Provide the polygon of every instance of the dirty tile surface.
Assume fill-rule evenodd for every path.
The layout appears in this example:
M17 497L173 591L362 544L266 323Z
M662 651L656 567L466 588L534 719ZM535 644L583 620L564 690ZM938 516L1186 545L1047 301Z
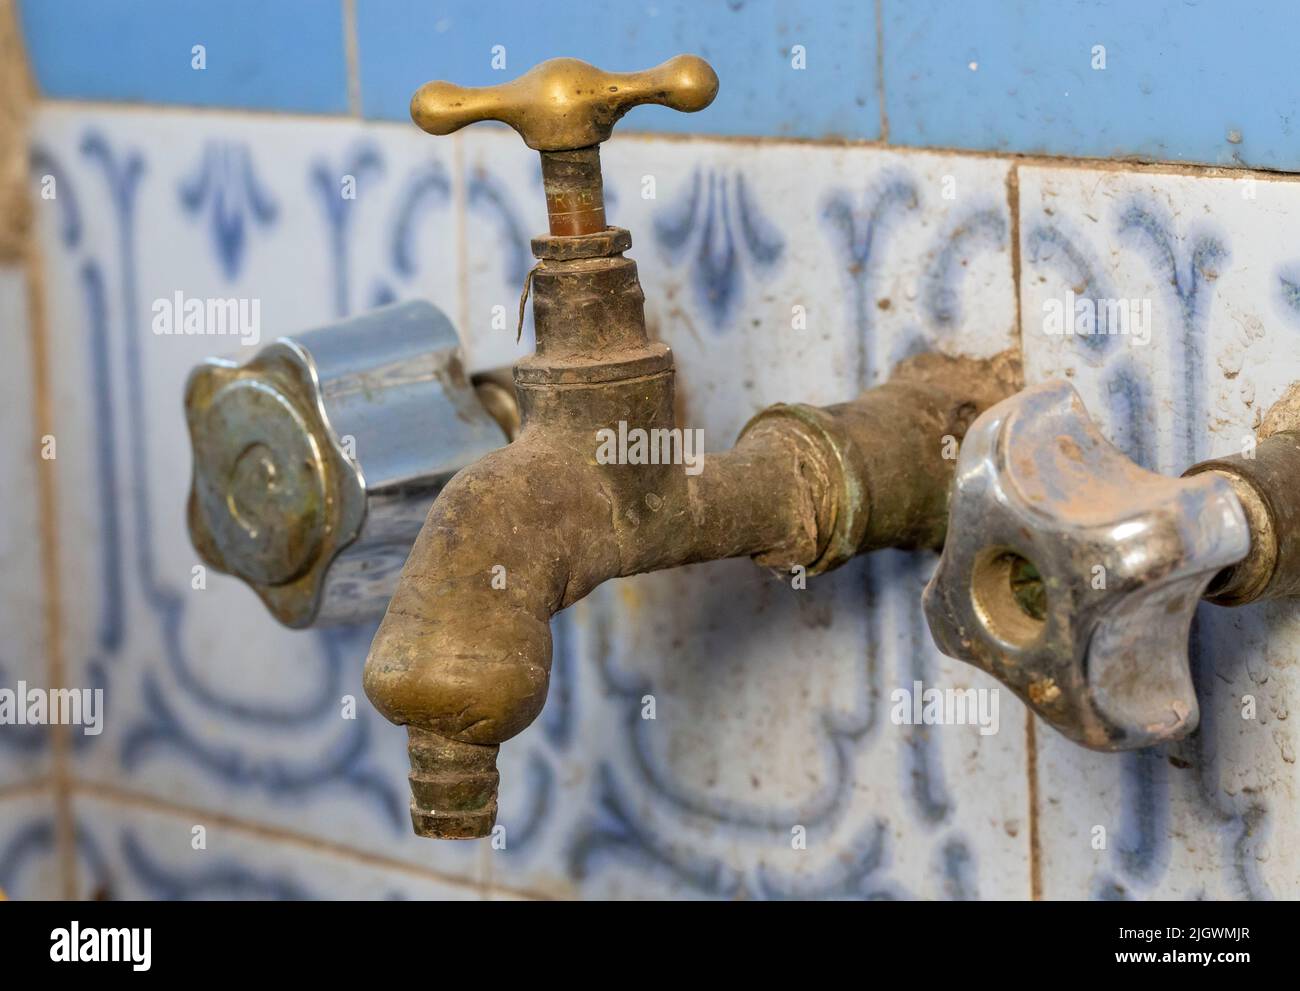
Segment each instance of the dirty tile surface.
M364 699L359 680L371 629L297 633L277 626L246 586L216 572L198 576L185 522L190 456L181 396L189 368L211 354L247 359L257 350L251 338L155 334L154 303L174 296L236 298L260 301L259 344L395 299L423 296L455 311L458 282L450 150L393 127L209 116L178 126L174 115L51 111L39 116L33 139L34 182L53 175L59 195L39 204L38 229L47 266L49 334L59 451L57 474L65 654L71 684L103 687L109 712L100 737L74 736L73 773L100 785L408 859L468 878L479 876L479 852L467 845L422 843L410 833L404 736L375 714Z
M1236 453L1296 374L1294 359L1300 312L1295 292L1296 258L1289 235L1300 215L1300 183L1244 177L1227 178L1046 167L1020 169L1023 340L1028 380L1069 378L1110 440L1149 469L1175 475L1206 457ZM1191 635L1191 661L1201 707L1200 731L1179 744L1126 755L1091 754L1044 730L1038 748L1044 895L1048 897L1297 898L1296 733L1287 700L1296 696L1296 610L1268 603L1227 610L1202 603ZM1044 333L1044 316L1069 291L1077 297L1130 301L1149 308L1150 318L1139 334L1116 319L1102 335Z
M78 797L75 808L79 855L78 897L117 900L219 900L242 899L275 900L342 899L359 900L471 900L486 897L475 884L386 861L369 860L295 839L254 832L197 814L188 815L85 795Z
M1033 766L1022 705L1000 692L997 731L896 722L895 692L922 687L995 689L994 681L934 651L918 603L934 556L883 552L811 581L805 590L739 560L610 583L556 618L551 695L541 718L500 752L502 843L431 844L409 833L404 734L373 713L359 688L371 627L297 633L279 628L242 584L211 572L199 583L183 519L190 453L179 399L189 367L210 354L252 355L238 340L153 334L151 304L174 293L259 298L262 342L397 299L427 297L453 317L473 370L505 365L532 348L531 317L514 340L530 237L546 228L537 159L511 132L484 127L441 141L397 125L253 119L217 113L198 117L56 108L38 114L32 142L33 189L53 176L59 195L37 202L51 352L63 650L70 684L104 688L109 708L102 736L71 735L78 887L119 897L424 897L1027 898L1033 892L1029 780L1037 780L1038 878L1044 897L1296 897L1294 734L1288 729L1297 624L1284 608L1200 609L1192 649L1203 727L1189 742L1139 755L1093 755L1036 726ZM706 451L726 449L749 417L772 401L839 402L884 379L895 362L924 348L986 356L1021 345L1029 381L1070 378L1107 434L1135 459L1166 474L1237 447L1290 380L1300 270L1287 249L1300 183L1020 164L993 157L852 147L624 136L603 149L610 221L632 230L651 332L674 348L682 425L704 430ZM47 742L28 743L3 727L0 791L0 885L25 897L58 888L51 798L21 784L48 772ZM1069 293L1150 301L1144 334L1067 337L1044 333L1044 305ZM23 582L2 599L23 647L0 661L7 684L25 663L44 670L39 583ZM6 439L31 451L33 405L20 336L0 417ZM35 455L6 479L10 504L35 519ZM38 567L34 524L0 548L23 569ZM26 324L21 279L0 280L6 326ZM207 825L207 851L191 847L193 825Z
M63 897L63 866L60 861L55 806L50 790L45 788L0 796L0 891L9 900L51 900Z
M164 801L194 817L208 812L415 865L505 894L766 897L1024 897L1028 892L1024 710L1004 695L996 735L970 727L909 727L890 722L890 694L918 680L941 687L989 687L975 671L943 659L931 649L916 603L932 559L899 554L857 563L800 591L740 560L612 584L557 619L552 698L538 722L501 751L504 844L431 844L408 835L403 734L372 713L358 689L370 629L298 634L277 627L243 586L213 573L196 589L183 518L189 452L178 400L188 367L214 351L243 352L238 342L152 335L150 303L175 291L260 298L264 340L400 297L428 296L460 324L471 369L506 364L532 344L513 340L529 236L544 229L537 161L507 132L487 130L440 142L399 127L206 117L176 134L165 114L44 112L33 139L37 173L59 175L61 197L43 205L38 229L50 264L50 330L61 443L58 473L61 528L85 537L62 545L69 666L77 679L106 688L112 717L102 738L77 741L73 774L113 790L113 802ZM990 355L1015 343L1006 162L840 148L751 147L742 143L632 139L608 145L605 158L612 221L633 229L652 328L676 350L683 415L713 450L727 447L751 413L774 400L845 400L921 347ZM340 718L345 694L361 700L356 721ZM344 176L356 179L357 200L338 197ZM655 719L642 719L643 697L654 696Z

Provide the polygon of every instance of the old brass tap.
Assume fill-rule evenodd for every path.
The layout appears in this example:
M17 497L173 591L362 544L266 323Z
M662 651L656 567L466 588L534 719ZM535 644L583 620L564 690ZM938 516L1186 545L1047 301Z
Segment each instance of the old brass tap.
M536 350L513 369L523 426L515 441L460 471L438 496L410 554L366 662L364 687L373 704L392 722L409 727L413 826L420 835L455 839L489 835L497 815L497 747L532 723L546 699L552 648L550 618L610 578L747 554L766 567L821 573L864 551L881 547L937 548L943 542L953 464L943 454L983 410L1015 390L1019 369L1009 354L989 361L924 354L899 367L890 381L849 403L825 408L779 404L756 415L730 451L707 454L702 473L688 474L680 464L606 464L596 455L601 430L675 430L673 358L668 347L647 337L636 264L624 255L633 242L628 231L605 225L598 149L616 121L634 105L653 102L688 112L706 108L717 91L717 77L703 59L682 55L644 73L611 74L570 58L543 63L515 82L473 91L437 81L420 88L412 102L412 117L425 130L442 135L484 118L505 121L541 154L551 233L532 241Z

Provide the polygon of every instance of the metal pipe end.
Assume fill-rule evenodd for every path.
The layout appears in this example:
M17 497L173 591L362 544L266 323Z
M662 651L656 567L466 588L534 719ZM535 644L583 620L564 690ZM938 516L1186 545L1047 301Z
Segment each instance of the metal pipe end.
M408 727L408 750L411 766L409 778L412 795L410 807L413 826L417 835L439 839L475 839L491 835L496 820L499 779L496 763L499 746L457 742L420 728Z

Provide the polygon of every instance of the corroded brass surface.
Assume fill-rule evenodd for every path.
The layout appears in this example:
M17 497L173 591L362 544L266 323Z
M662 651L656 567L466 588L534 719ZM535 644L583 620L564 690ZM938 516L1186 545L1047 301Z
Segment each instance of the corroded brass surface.
M1221 606L1238 606L1265 599L1300 596L1300 382L1293 383L1267 411L1256 433L1256 447L1248 453L1212 459L1193 466L1184 473L1189 476L1209 471L1226 479L1239 499L1250 528L1250 550L1245 559L1220 573L1207 589L1206 598Z
M1010 351L987 360L922 353L898 365L889 381L848 403L825 408L778 404L760 412L742 431L742 437L758 426L777 420L793 420L820 451L814 460L836 481L826 489L831 523L816 559L807 563L809 575L833 569L861 552L888 547L940 550L947 524L948 487L952 477L952 461L941 456L946 437L952 449L982 410L1015 391L1021 380L1020 362Z
M419 835L452 839L488 835L496 812L495 748L530 725L546 701L552 650L550 618L608 579L716 559L750 555L767 567L821 572L875 546L933 547L942 542L953 462L944 452L982 410L1018 386L1019 366L1007 355L989 362L926 355L907 364L890 383L852 402L824 409L784 406L754 418L730 451L708 454L700 473L687 473L681 463L604 463L597 455L599 430L676 431L672 352L646 335L644 300L628 232L605 225L598 147L627 108L645 102L693 112L711 103L718 81L707 62L681 55L646 73L608 74L570 58L547 62L510 84L477 90L430 82L412 99L412 117L424 130L443 135L479 119L504 120L541 154L551 233L532 242L539 263L530 275L537 350L514 367L522 424L515 442L461 471L439 495L416 542L366 661L364 684L369 699L389 720L410 728L412 768L412 822Z
M0 263L15 263L23 259L28 249L32 212L28 186L29 179L27 119L33 99L33 88L30 83L13 0L0 0Z
M1008 356L988 362L925 355L901 367L892 381L852 402L824 409L783 407L750 423L732 450L707 455L702 473L689 476L680 464L600 464L596 458L596 432L620 423L648 430L675 428L672 359L668 349L647 337L636 264L620 255L628 237L621 231L607 239L607 255L568 257L557 239L538 239L535 252L543 259L533 285L538 350L515 367L523 424L516 441L459 473L437 499L412 551L367 660L364 682L369 699L391 721L408 726L421 747L411 817L420 835L450 838L487 835L497 802L492 777L479 764L487 751L438 749L437 739L478 748L493 748L528 727L545 703L551 660L550 618L608 579L727 557L752 556L771 568L825 570L868 548L890 545L933 546L942 541L953 461L944 457L945 436L959 440L978 412L1015 389L1019 370ZM430 780L460 780L473 778L452 804Z
M1244 605L1258 600L1300 595L1300 433L1283 430L1262 439L1250 456L1236 455L1199 463L1186 472L1189 477L1209 472L1227 479L1240 501L1250 528L1250 551L1244 559L1218 575L1207 591L1206 598L1219 605L1230 606Z
M417 833L447 838L473 838L487 834L495 822L499 776L496 768L497 746L458 742L413 726L408 729L408 751L411 767L409 778L412 794L412 814Z
M577 237L599 233L606 229L602 178L598 144L572 151L542 152L541 157L543 186L547 205L550 234L559 237Z
M411 117L423 130L436 135L447 135L475 121L496 120L507 124L517 131L529 147L539 151L570 151L596 145L608 139L614 124L632 107L643 104L660 104L682 112L696 112L708 106L717 94L718 78L707 62L693 55L679 55L650 70L621 73L604 71L575 58L557 58L543 62L511 82L487 87L464 87L442 81L427 82L412 96Z

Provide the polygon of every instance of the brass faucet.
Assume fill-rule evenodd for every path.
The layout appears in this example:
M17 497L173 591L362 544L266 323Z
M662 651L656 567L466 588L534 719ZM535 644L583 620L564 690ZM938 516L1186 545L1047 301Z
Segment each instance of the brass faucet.
M776 404L751 419L731 451L709 454L697 475L673 463L619 464L597 456L599 432L625 427L668 439L675 428L673 359L668 346L648 338L630 232L605 225L598 147L618 119L634 105L656 102L687 113L705 108L717 94L718 78L702 58L680 55L645 73L607 73L572 58L547 61L511 83L474 90L439 82L424 85L412 99L412 118L427 132L446 135L471 122L493 118L509 124L540 154L551 232L532 241L536 350L513 369L523 426L515 441L461 470L437 497L410 554L367 659L364 685L371 702L392 722L409 727L413 825L420 835L455 839L489 835L496 819L498 747L534 721L546 699L552 648L549 619L608 579L746 554L768 568L817 575L864 551L885 546L936 549L943 544L955 446L976 416L1018 387L1019 367L1010 353L988 360L922 354L898 367L890 381L845 404L825 408Z

